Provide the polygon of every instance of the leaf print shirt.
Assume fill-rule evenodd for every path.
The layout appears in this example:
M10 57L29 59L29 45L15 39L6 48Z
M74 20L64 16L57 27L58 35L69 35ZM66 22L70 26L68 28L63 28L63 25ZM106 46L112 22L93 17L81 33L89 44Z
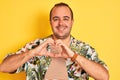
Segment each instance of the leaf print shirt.
M44 80L45 75L47 70L49 67L50 61L51 63L51 59L50 57L42 56L37 56L32 58L23 65L16 70L16 73L18 73L22 71L25 71L26 73L26 80ZM94 61L98 63L99 63L105 67L106 67L106 64L98 58L98 56L95 50L93 49L95 48L93 48L87 44L79 40L76 40L72 35L71 38L70 49L78 54L83 56L90 60ZM66 60L66 64L68 75L68 80L89 80L89 75L79 66L80 65L76 63L78 62L72 62L70 58L67 58ZM15 53L16 54L21 54L27 50L30 50L36 47L45 41L50 37L52 36L48 36L48 37L41 39L36 39L36 40L25 45L26 46L22 48Z

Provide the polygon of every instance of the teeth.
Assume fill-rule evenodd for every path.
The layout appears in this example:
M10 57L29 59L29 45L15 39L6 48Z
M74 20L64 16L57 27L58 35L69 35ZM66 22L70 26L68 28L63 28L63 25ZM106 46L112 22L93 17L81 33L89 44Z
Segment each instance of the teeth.
M63 27L58 27L58 30L62 31L66 28Z

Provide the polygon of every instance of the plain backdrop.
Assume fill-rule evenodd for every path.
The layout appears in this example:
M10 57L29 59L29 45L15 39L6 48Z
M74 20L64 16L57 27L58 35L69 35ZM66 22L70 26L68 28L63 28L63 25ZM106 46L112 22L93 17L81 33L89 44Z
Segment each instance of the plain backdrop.
M55 3L61 2L65 2L68 3L73 10L74 14L74 23L71 34L76 38L89 44L93 47L95 48L99 55L100 59L102 59L108 66L108 67L110 74L110 80L119 80L120 64L119 59L120 61L120 52L119 54L120 46L119 48L120 42L120 4L119 6L120 2L119 0L0 0L0 64L4 58L8 53L15 52L22 47L27 43L34 40L34 39L41 38L45 37L51 34L52 34L49 22L49 12ZM25 74L23 71L22 73L14 74L0 73L0 80L25 80ZM92 78L89 80L93 80Z

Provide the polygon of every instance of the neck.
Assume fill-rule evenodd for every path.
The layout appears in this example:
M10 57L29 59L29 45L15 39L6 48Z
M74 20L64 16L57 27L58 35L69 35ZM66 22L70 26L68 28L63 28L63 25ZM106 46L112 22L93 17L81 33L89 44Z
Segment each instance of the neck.
M70 46L70 35L64 39L63 39L59 39L62 40L62 42L68 46ZM52 37L54 40L60 40L57 38L56 38L53 34Z

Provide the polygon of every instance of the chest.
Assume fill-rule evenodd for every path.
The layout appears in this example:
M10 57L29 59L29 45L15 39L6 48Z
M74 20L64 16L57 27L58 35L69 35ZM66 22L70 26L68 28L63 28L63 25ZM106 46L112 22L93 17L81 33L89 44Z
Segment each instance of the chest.
M33 80L43 80L45 76L47 71L49 68L51 61L51 59L49 58L37 58L39 59L35 59L30 61L26 63L25 68L26 73L27 77L28 78L30 78L28 80L32 79ZM83 78L87 78L87 76L88 76L84 70L81 70L83 69L79 66L80 65L76 63L71 61L72 60L68 59L65 61L65 63L67 70L68 78L70 79L77 80L79 77L79 79L83 77Z

